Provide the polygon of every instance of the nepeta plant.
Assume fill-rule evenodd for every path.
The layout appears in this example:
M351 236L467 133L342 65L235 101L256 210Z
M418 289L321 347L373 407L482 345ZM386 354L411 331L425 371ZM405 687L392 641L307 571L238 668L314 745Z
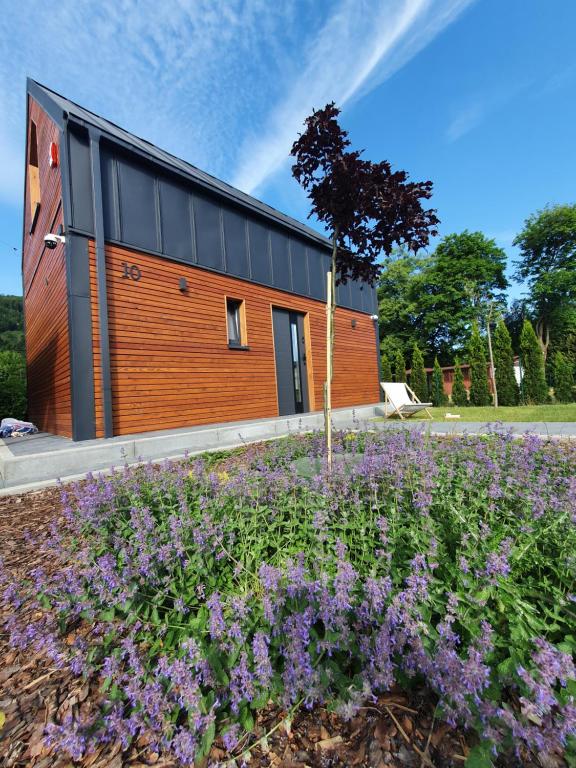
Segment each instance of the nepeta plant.
M441 440L410 432L335 434L335 451L343 456L327 473L322 434L251 447L228 456L130 469L62 490L66 524L55 527L51 539L39 545L58 567L50 572L36 569L25 584L14 584L6 571L4 597L14 606L6 627L15 646L43 650L57 665L70 665L75 674L100 677L102 700L80 719L51 723L46 736L75 759L104 741L118 740L124 748L142 735L154 750L172 754L185 766L208 751L215 738L230 752L254 725L254 713L271 700L284 708L323 702L349 717L365 699L394 685L426 685L437 696L443 718L476 729L487 753L574 752L576 682L573 662L576 609L576 449L573 444L547 443L533 436L519 441L504 433ZM36 607L34 623L25 624L18 619L24 604ZM301 467L318 459L318 470L302 475Z

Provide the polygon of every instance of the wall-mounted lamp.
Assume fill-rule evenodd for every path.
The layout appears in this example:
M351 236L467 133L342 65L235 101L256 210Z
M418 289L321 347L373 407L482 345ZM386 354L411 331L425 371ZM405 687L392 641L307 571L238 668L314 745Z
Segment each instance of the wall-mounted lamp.
M186 292L188 289L187 281L185 277L180 277L179 280L179 290L182 292Z
M352 319L351 322L351 326L352 328L356 328L357 323L356 319Z

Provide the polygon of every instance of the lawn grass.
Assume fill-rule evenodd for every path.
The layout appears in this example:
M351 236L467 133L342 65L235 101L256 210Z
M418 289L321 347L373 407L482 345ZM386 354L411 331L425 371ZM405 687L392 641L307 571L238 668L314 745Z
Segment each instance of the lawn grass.
M506 422L576 422L576 403L569 404L558 404L510 407L466 407L460 408L450 405L439 408L429 408L430 412L435 421L452 421L445 418L446 413L460 414L460 421L473 422L482 422L486 423L499 421ZM422 412L413 417L427 419L426 412Z

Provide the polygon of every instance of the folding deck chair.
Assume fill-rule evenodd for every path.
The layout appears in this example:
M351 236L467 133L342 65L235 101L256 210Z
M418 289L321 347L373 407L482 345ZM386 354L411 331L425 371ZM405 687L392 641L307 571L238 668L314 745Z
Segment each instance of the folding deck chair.
M432 406L432 402L422 403L417 397L412 389L405 383L400 382L396 383L386 382L380 382L385 395L386 416L387 418L396 412L402 420L424 409L431 420L432 416L428 410ZM392 409L389 413L388 404L392 405Z

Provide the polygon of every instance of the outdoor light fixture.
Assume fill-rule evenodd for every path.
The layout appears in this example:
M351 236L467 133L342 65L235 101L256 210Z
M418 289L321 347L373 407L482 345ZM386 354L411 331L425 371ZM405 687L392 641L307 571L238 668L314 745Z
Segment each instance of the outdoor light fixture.
M351 322L351 326L352 328L356 328L357 321L355 320L357 319L352 319Z
M182 277L180 278L179 279L179 290L182 292L186 292L188 289L186 278Z

